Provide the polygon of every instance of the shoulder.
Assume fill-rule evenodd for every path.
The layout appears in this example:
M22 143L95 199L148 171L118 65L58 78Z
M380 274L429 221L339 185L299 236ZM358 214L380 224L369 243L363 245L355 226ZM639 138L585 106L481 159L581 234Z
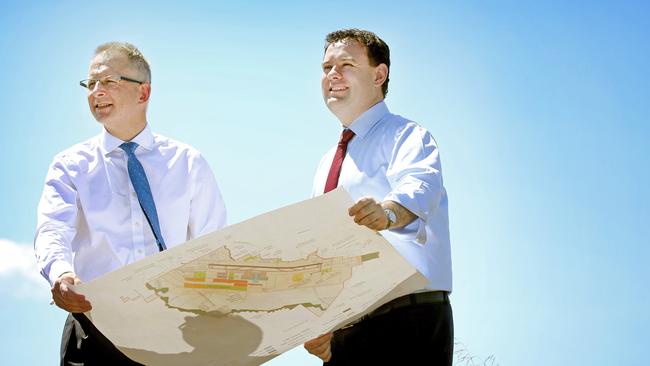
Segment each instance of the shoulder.
M52 162L52 167L57 167L72 171L87 170L88 165L93 164L101 154L100 143L101 145L100 134L87 140L71 146L55 155Z
M154 138L154 143L159 150L164 153L171 153L185 156L193 158L202 156L201 154L197 149L190 145L163 135L157 134L153 134Z
M396 135L408 134L413 133L418 133L423 134L428 132L425 128L418 123L408 118L404 117L400 115L392 114L387 115L388 123L383 124L389 129Z
M185 161L191 167L200 167L208 164L199 150L188 144L160 134L153 134L154 138L154 143L159 152L169 160L179 161Z
M418 123L412 120L399 115L389 113L381 120L377 127L380 129L380 135L385 138L390 140L395 143L399 143L400 141L411 140L417 140L428 141L433 139L431 133L425 128Z

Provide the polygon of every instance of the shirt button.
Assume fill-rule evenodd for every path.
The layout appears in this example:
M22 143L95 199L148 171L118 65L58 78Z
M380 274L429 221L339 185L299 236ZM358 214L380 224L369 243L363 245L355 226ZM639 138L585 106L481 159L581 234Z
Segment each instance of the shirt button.
M139 249L137 250L138 254L142 254L142 249Z

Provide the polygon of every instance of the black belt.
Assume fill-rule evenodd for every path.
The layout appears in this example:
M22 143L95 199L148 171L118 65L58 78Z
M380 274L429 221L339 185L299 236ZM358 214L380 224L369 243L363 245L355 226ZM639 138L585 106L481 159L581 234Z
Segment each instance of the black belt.
M414 293L397 298L383 305L353 322L343 327L342 329L352 326L362 321L382 315L386 314L394 310L410 306L438 303L449 303L448 292L446 291L431 291L429 292Z

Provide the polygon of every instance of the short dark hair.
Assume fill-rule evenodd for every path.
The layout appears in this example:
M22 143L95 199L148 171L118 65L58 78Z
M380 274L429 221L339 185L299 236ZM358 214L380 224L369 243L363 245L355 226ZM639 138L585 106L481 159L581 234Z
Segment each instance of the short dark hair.
M382 90L384 97L387 95L388 89L390 66L390 53L388 45L374 33L366 30L353 28L338 30L330 33L326 36L325 51L332 44L336 42L348 40L353 40L358 42L366 48L367 55L371 66L376 66L383 63L388 67L388 73L386 79L382 86Z

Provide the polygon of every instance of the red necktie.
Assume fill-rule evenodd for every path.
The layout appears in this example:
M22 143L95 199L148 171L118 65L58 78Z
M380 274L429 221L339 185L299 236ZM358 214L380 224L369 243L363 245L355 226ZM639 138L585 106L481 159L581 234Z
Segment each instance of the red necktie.
M341 169L343 161L345 157L348 143L355 135L353 131L349 129L344 129L337 147L328 175L324 191L326 193L336 188L337 187Z

